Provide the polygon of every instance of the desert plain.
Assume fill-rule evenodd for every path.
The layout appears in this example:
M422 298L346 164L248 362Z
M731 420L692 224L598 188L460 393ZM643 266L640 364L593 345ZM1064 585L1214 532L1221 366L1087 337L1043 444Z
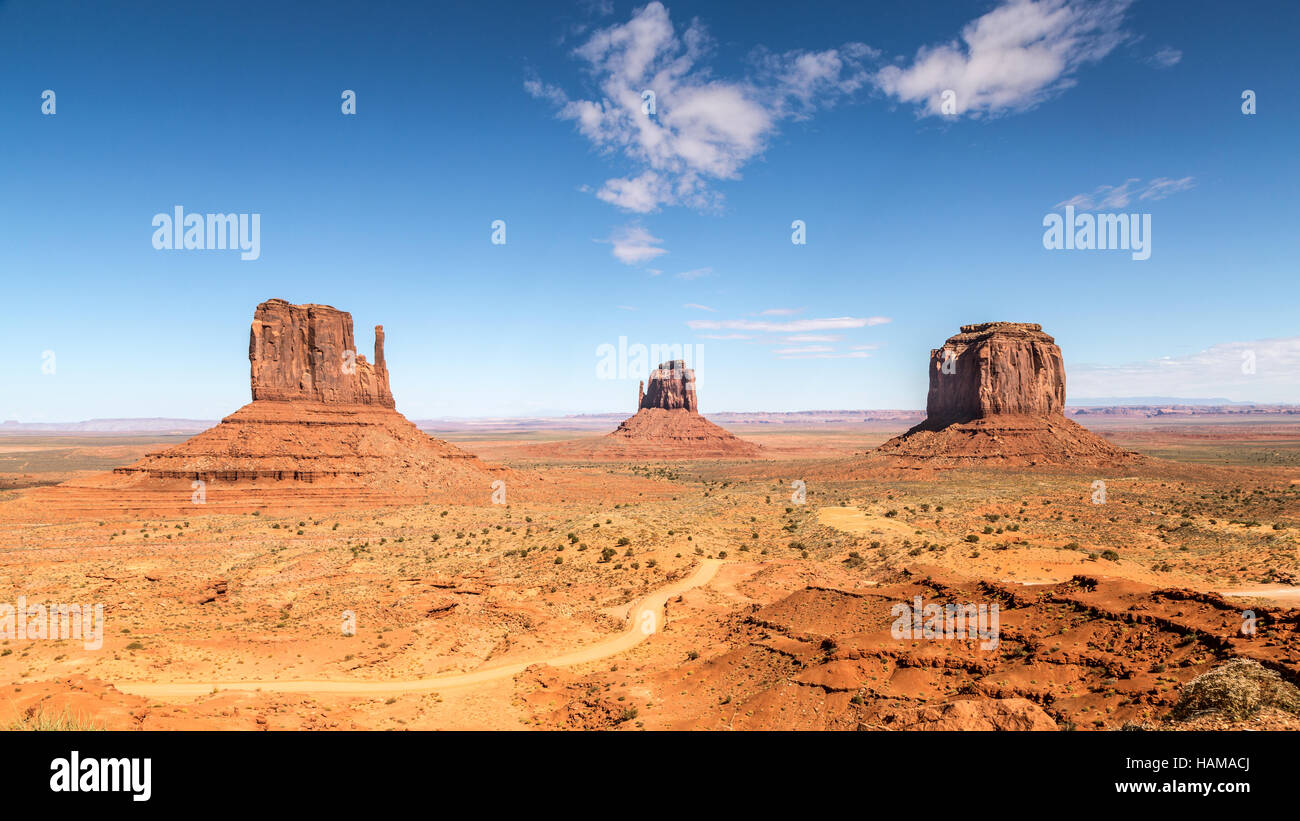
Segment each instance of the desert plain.
M0 436L0 586L5 600L104 604L103 647L88 649L83 641L0 641L0 718L6 726L96 727L110 729L1063 729L1296 728L1295 714L1268 706L1245 717L1186 709L1186 683L1236 660L1249 660L1288 682L1300 676L1300 416L1287 409L1138 409L1070 414L1109 441L1147 458L1122 467L883 468L867 455L924 416L865 412L719 415L724 428L761 448L758 457L667 459L548 455L537 446L565 439L592 441L615 426L601 416L549 422L499 420L430 431L500 472L483 478L480 491L403 496L273 478L209 483L202 505L184 478L106 494L95 489L95 476L186 440L185 433L11 433ZM991 651L972 638L897 640L890 607L918 596L928 601L1000 604L1000 640Z

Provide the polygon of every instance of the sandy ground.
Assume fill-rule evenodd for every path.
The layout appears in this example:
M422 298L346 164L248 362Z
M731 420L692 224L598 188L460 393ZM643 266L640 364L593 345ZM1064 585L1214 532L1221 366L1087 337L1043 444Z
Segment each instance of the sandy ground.
M86 454L35 465L40 439L24 442L23 471L0 472L0 602L103 604L103 644L92 649L79 639L0 639L0 724L56 716L108 728L348 729L1001 728L1115 728L1127 721L1161 722L1188 679L1231 657L1257 658L1293 681L1300 667L1293 641L1300 573L1300 425L1115 425L1102 428L1115 442L1157 456L1148 465L1120 470L955 470L907 477L863 470L858 455L898 431L879 425L733 431L764 446L758 459L601 461L547 460L527 452L535 437L466 436L457 445L512 472L505 504L496 504L487 484L469 495L409 497L280 483L210 489L205 505L193 505L188 483L104 493L91 480L115 457L88 440L69 447ZM948 602L999 602L1004 609L1002 646L991 654L970 642L904 642L889 637L890 608L916 595ZM1246 607L1260 618L1261 633L1243 637L1239 629ZM73 489L42 486L70 475L80 480ZM346 612L356 620L352 636L340 628ZM1106 483L1105 503L1094 500L1097 481Z

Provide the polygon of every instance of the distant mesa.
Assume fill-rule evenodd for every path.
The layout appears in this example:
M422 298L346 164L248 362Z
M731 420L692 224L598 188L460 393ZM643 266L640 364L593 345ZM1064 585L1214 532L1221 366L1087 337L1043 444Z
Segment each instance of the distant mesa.
M906 466L912 463L928 465L997 464L1020 465L1110 465L1141 460L1140 455L1122 449L1065 417L1065 373L1060 347L1037 323L992 322L964 326L940 348L930 352L927 419L903 434L884 443L871 454L872 458Z
M486 468L476 457L422 432L395 410L384 353L383 326L375 328L374 362L356 353L351 314L325 305L296 305L274 298L257 306L250 333L249 355L252 401L206 431L172 448L148 455L132 466L114 469L115 474L140 477L230 482L284 480L366 486L384 490L446 487L467 481L485 487Z
M660 364L649 376L648 384L639 392L637 413L623 422L605 438L633 450L660 455L685 458L743 456L757 456L760 451L759 446L735 436L699 414L694 370L687 368L683 360L672 360Z
M620 424L616 430L599 438L547 444L530 447L527 452L539 455L586 458L649 459L674 459L756 457L763 451L758 445L737 437L699 414L694 370L686 367L684 360L671 360L660 364L638 388L637 412Z

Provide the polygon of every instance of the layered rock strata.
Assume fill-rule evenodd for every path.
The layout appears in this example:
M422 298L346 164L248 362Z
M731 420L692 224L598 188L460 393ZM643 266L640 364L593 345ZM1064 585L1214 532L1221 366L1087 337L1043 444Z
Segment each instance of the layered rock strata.
M930 355L927 418L902 435L885 442L870 455L875 459L903 466L1006 464L1011 465L1098 465L1121 464L1142 458L1117 446L1065 417L1065 373L1060 347L1035 323L991 322L965 326Z

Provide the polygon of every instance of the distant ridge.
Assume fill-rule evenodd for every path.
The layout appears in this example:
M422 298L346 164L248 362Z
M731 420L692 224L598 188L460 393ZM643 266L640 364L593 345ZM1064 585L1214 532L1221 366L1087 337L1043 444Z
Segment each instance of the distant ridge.
M1247 401L1237 401L1224 398L1189 398L1152 396L1153 397L1086 397L1069 400L1068 404L1077 407L1120 406L1173 405L1186 406L1214 406L1259 405L1264 404Z
M0 433L85 432L125 433L129 432L162 434L166 433L191 434L203 431L215 425L217 421L171 418L111 418L107 419L94 419L77 422L26 422L8 421L0 422Z
M1106 404L1090 404L1088 400L1068 404L1065 409L1066 417L1121 416L1217 415L1229 416L1278 414L1300 415L1300 405L1248 403L1223 400L1223 404L1198 404L1217 400L1173 399L1158 401L1160 397L1140 397ZM0 422L0 434L72 433L76 432L99 433L192 434L212 428L218 421L172 418L110 418L70 422ZM734 426L759 425L836 424L894 422L910 424L924 417L923 410L844 409L783 412L721 412L709 414L709 418L721 424ZM614 412L545 417L531 416L509 417L449 417L411 420L422 430L453 431L493 430L509 426L532 430L553 429L602 429L624 418L626 414Z

